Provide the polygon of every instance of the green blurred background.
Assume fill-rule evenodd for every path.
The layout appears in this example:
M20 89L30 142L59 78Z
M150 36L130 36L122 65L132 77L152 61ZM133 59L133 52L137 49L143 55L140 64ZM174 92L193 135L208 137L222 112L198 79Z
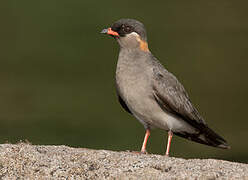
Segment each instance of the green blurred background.
M84 147L98 149L121 150L140 150L145 131L141 124L122 109L117 100L114 87L115 68L118 55L118 45L112 38L98 34L102 29L111 25L114 21L125 17L138 19L144 23L147 29L150 49L153 53L185 86L193 102L211 127L224 137L232 145L232 150L221 150L191 142L177 137L173 138L171 155L176 157L193 158L215 158L248 163L248 146L247 142L248 132L247 110L248 88L247 80L248 36L248 14L246 1L221 0L217 1L199 1L195 0L185 1L116 1L112 0L106 1L76 0L71 1L61 0L5 0L0 2L0 134L0 143L10 142L14 143L26 139L34 144L62 144L75 147ZM167 133L160 130L153 130L147 149L151 153L164 154L167 138Z

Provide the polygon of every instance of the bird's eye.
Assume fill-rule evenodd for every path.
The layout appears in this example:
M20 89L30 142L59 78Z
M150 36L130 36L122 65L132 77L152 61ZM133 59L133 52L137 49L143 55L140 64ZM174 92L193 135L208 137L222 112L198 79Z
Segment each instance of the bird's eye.
M125 33L130 33L132 29L130 26L128 26L122 25L122 28Z

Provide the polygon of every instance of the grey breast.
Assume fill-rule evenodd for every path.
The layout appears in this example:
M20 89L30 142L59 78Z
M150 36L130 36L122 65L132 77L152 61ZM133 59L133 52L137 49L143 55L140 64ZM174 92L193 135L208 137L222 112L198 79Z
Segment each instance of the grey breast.
M158 105L154 99L152 89L152 84L153 68L150 57L150 54L145 54L138 51L130 52L131 50L124 49L120 51L117 65L116 74L116 83L117 91L132 113L145 127L149 126L150 127L156 125L156 121L154 119L154 115L158 110L162 112L161 108ZM159 124L156 126L160 126Z

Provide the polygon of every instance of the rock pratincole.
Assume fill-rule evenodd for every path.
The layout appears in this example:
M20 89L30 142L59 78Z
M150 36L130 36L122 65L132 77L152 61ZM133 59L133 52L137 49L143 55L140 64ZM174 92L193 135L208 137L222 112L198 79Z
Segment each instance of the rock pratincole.
M152 54L148 48L146 31L144 25L139 21L132 19L120 19L113 24L110 28L104 29L100 32L113 37L119 44L120 48L116 72L116 88L119 101L121 105L127 112L131 114L141 122L146 130L145 136L141 150L142 153L146 153L146 144L152 128L158 128L168 131L168 139L166 153L167 157L169 154L170 146L173 134L203 144L220 148L229 149L230 147L225 140L211 129L208 126L202 117L191 102L188 95L183 86L172 73L168 72Z

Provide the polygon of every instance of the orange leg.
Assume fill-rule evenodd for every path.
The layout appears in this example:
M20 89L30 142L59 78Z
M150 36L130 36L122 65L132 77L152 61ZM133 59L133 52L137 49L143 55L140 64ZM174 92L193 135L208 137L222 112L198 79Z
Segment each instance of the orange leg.
M141 151L141 153L144 153L145 155L146 151L146 147L148 139L150 135L150 130L148 129L146 129L146 133L144 139Z
M167 145L166 154L164 155L169 156L169 152L172 138L173 134L172 130L171 132L170 130L168 133L168 140Z

